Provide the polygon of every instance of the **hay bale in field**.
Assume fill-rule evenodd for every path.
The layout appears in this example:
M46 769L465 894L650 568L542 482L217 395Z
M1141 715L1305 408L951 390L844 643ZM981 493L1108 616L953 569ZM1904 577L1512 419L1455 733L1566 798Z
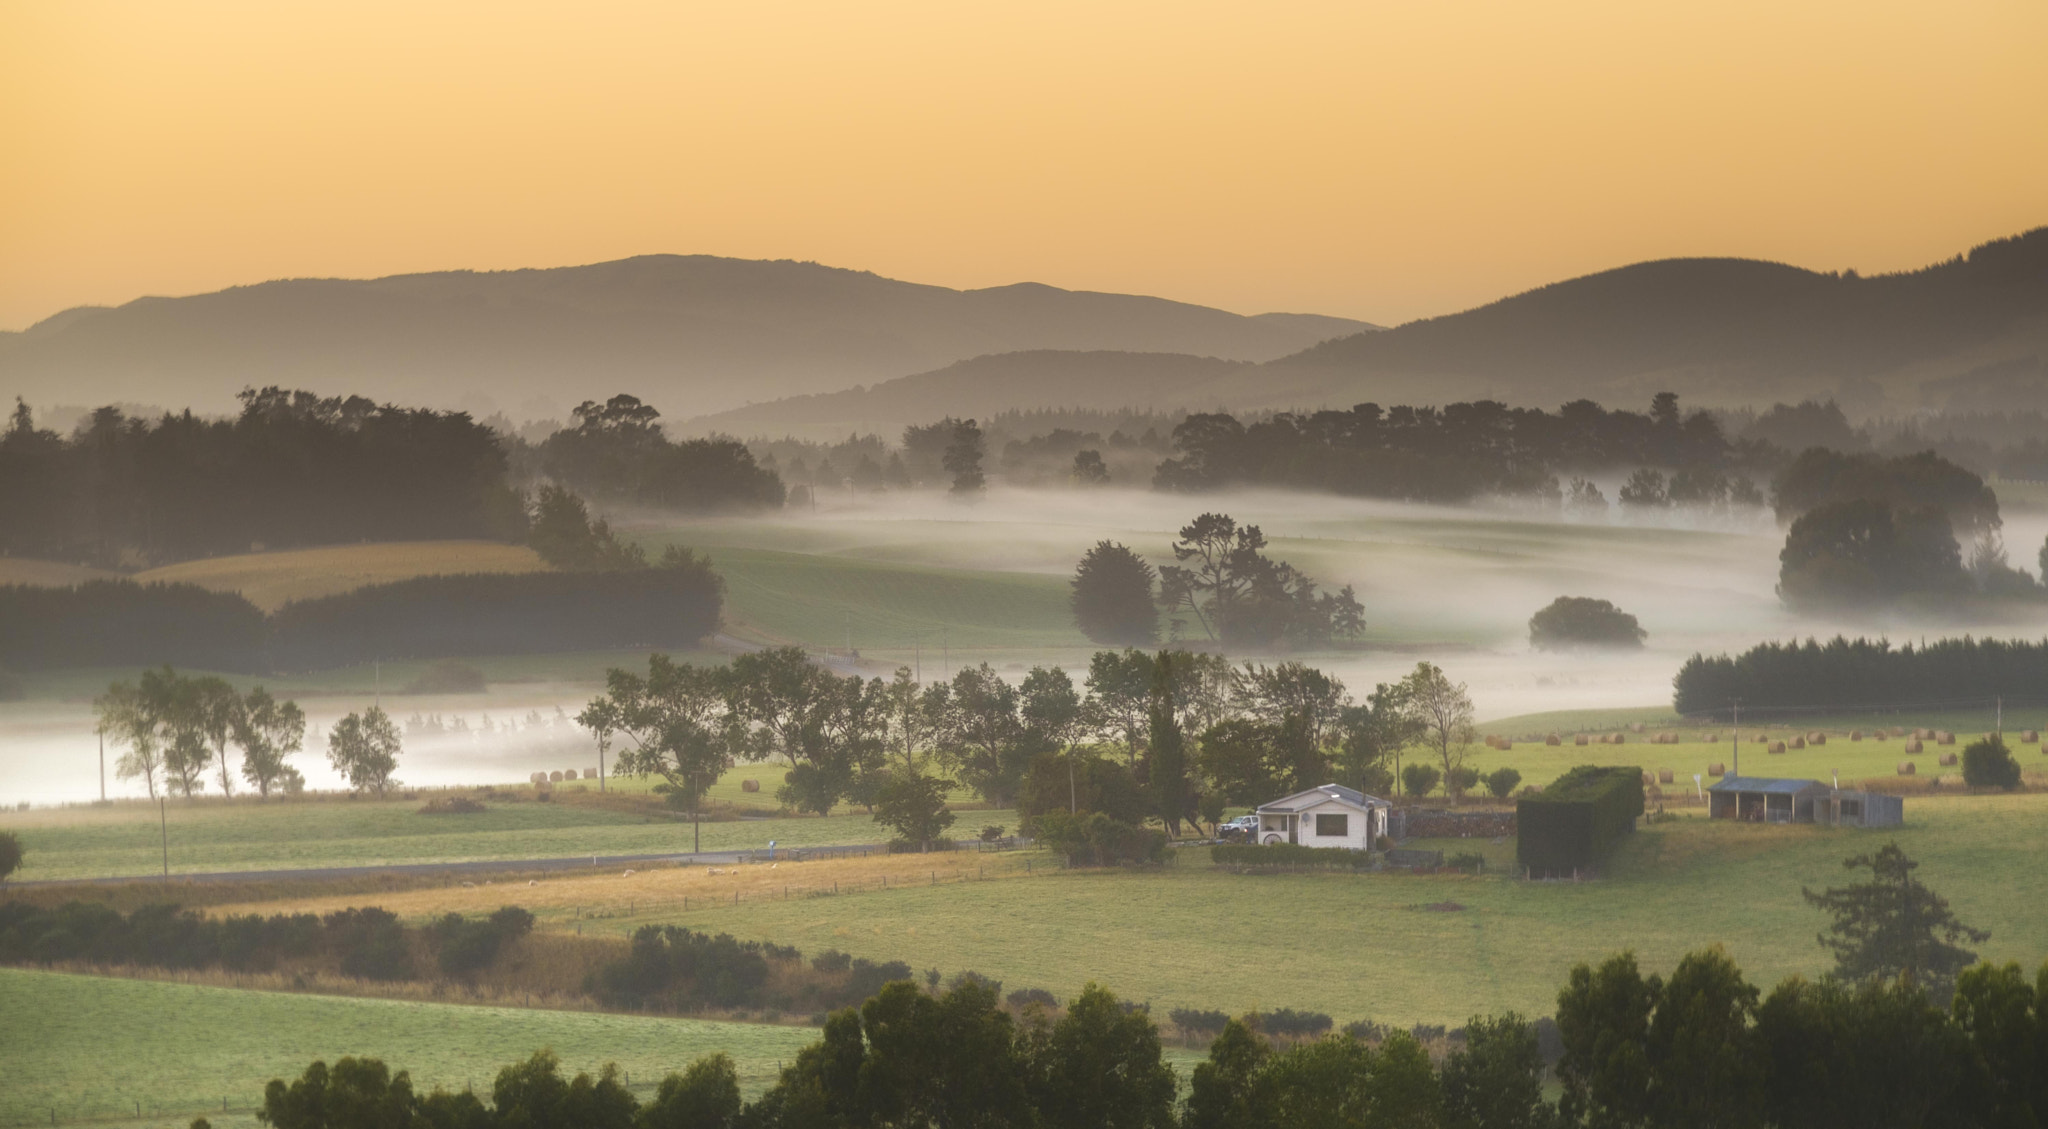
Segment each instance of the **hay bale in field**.
M2035 730L2030 729L2022 732L2021 737L2021 742L2025 744L2035 744L2039 742L2039 733Z
M594 780L599 779L600 775L599 769L592 767L583 770L583 778L587 780Z
M1545 741L1546 746L1561 746L1562 742L1562 737L1558 734L1553 733L1546 736Z
M1853 742L1861 742L1864 738L1864 733L1859 729L1855 729L1850 732L1849 739Z
M1916 774L1916 767L1914 762L1908 761L1898 763L1897 770L1897 775L1908 776Z
M1804 749L1806 746L1805 738L1796 736L1791 739L1789 743L1779 743L1793 749ZM1772 751L1780 751L1779 746L1774 746Z
M1637 722L1628 726L1628 731L1634 733L1640 734L1646 732L1646 723Z
M1935 738L1935 732L1931 730L1923 728L1915 728L1913 731L1913 737L1922 741Z
M553 771L548 774L549 783L561 782L562 778L562 773L558 771Z
M1708 766L1708 775L1718 778L1725 777L1726 773L1725 765L1720 763L1713 763Z
M1712 744L1717 743L1718 738L1717 734L1710 732L1702 736L1701 740L1705 743Z
M1512 750L1514 743L1512 738L1503 737L1499 739L1496 748L1503 751Z
M1808 734L1806 740L1809 745L1818 746L1825 745L1827 739L1825 732L1815 731Z
M1768 744L1769 738L1767 734L1759 732L1755 734L1752 739L1752 743L1761 744Z
M1626 738L1624 734L1620 733L1616 733L1612 737L1611 743L1618 745L1625 744Z
M1787 750L1787 746L1785 742L1780 741L1776 742L1771 742L1767 747L1767 752L1772 755L1777 755L1784 754Z
M1952 767L1957 765L1959 760L1958 754L1953 753L1941 754L1937 761L1940 767Z
M760 782L755 779L744 779L741 783L742 791L746 793L758 793L760 790Z
M1908 739L1903 746L1903 751L1909 754L1918 754L1922 752L1923 748L1923 743L1921 739L1917 738Z
M1587 746L1589 743L1589 735L1581 733L1575 736L1574 742L1575 746Z
M1660 768L1657 772L1658 783L1663 784L1670 784L1674 783L1675 777L1675 773L1673 769L1667 768Z
M1936 741L1938 745L1953 745L1955 741L1955 736L1953 732L1949 731L1942 731L1937 736Z

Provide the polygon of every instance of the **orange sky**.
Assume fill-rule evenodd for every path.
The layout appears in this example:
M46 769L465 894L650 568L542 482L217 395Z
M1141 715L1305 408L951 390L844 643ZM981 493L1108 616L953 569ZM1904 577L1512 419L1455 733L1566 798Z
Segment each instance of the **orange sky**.
M964 288L1019 281L1151 293L1249 312L1304 309L1389 322L1466 307L1533 284L1646 257L1736 254L1868 272L1916 266L2048 221L2048 6L2035 0L1944 3L1817 0L1434 0L1402 3L952 2L452 3L14 1L0 7L0 328L19 328L67 306L200 291L275 277L572 264L658 251L807 259Z

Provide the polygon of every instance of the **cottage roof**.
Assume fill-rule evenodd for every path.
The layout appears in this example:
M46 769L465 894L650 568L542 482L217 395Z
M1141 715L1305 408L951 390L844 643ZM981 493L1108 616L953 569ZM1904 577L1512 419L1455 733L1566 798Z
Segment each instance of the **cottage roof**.
M1818 781L1806 779L1730 776L1709 787L1709 791L1785 794L1797 794L1813 790L1828 791L1829 786Z
M1387 801L1367 795L1354 789L1335 784L1327 784L1322 786L1302 791L1258 807L1257 811L1282 813L1300 811L1332 800L1359 810L1369 810L1374 806L1390 806Z

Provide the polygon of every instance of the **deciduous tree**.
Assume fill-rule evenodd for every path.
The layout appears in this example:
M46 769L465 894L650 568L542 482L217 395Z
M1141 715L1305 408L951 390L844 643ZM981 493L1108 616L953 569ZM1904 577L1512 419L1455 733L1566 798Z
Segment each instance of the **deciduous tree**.
M347 779L352 789L358 792L373 791L381 798L393 782L392 775L397 769L402 743L398 728L382 709L374 706L361 712L353 712L336 722L329 734L328 757L333 767Z

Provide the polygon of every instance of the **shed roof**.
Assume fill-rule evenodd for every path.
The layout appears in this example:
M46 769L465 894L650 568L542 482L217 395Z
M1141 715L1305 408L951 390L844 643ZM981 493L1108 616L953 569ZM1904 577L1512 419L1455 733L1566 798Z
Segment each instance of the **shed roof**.
M1285 812L1298 811L1333 800L1361 810L1367 810L1373 806L1391 806L1387 801L1367 795L1354 789L1335 784L1327 784L1294 794L1259 806L1257 810L1261 812Z
M1783 794L1797 794L1812 790L1829 791L1829 786L1818 781L1806 779L1782 778L1768 778L1742 776L1726 778L1709 787L1709 791L1726 792L1753 792Z

